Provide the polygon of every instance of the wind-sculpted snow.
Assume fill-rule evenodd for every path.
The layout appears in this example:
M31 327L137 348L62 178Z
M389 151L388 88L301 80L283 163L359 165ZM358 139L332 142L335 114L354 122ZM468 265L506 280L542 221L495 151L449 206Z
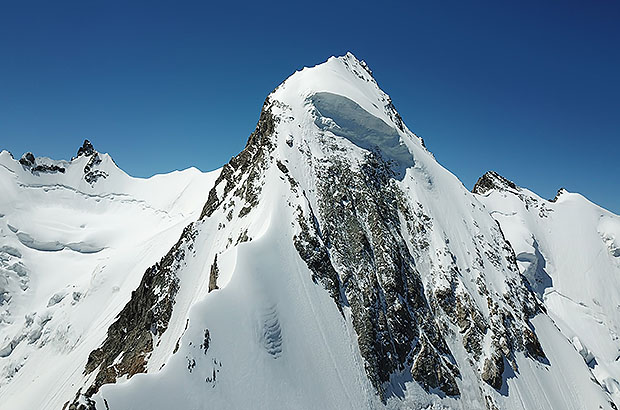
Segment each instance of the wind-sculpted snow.
M413 158L406 145L402 142L397 129L366 111L356 103L348 98L340 95L325 92L321 92L312 95L308 98L317 110L317 116L314 123L322 130L329 131L336 135L346 138L358 146L369 151L378 152L387 160L391 162L391 166L400 180L404 177L405 170L413 165Z
M615 218L608 216L609 217L602 218L599 224L598 229L600 235L611 255L616 258L619 258L618 262L620 265L620 222L619 218Z
M4 150L0 154L0 298L0 409L61 409L66 402L73 400L80 386L90 387L82 373L90 352L101 345L109 327L139 284L146 269L160 259L170 249L186 225L198 217L209 187L217 173L203 174L195 169L142 179L132 178L117 168L109 156L89 149L70 161L36 158L29 169ZM83 169L96 154L100 161L89 169L107 173L108 177L89 183ZM64 172L42 172L42 165L63 167Z
M103 247L83 242L65 243L58 241L41 241L34 238L29 234L24 232L17 232L16 235L21 243L31 249L42 251L60 251L66 249L81 253L97 253L104 249Z
M481 199L491 213L498 221L517 254L520 268L546 307L549 315L591 372L591 376L613 400L616 406L620 406L620 364L618 360L620 345L620 266L615 255L617 247L616 238L620 237L620 218L591 203L579 195L561 189L552 201L548 201L527 190L511 183L510 187L494 185L485 190ZM507 181L493 172L493 179ZM484 175L481 180L490 178Z
M553 283L552 279L545 270L546 266L546 261L540 251L537 240L533 240L532 246L535 253L522 252L517 255L517 261L530 264L523 272L523 274L539 297L542 299L546 289L552 287Z
M264 310L261 316L262 326L260 338L267 352L276 359L282 355L283 348L282 331L278 318L277 306L274 305Z

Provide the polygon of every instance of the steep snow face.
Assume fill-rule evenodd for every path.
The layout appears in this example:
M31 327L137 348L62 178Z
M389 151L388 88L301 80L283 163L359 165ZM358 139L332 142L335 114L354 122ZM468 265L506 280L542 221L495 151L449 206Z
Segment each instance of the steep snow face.
M553 201L544 200L529 190L513 186L490 186L479 198L499 223L516 252L520 267L547 307L548 313L591 370L594 377L613 398L617 406L620 406L620 366L618 359L620 352L620 259L618 249L618 239L620 235L620 217L609 212L590 202L580 195L562 189Z
M85 383L75 386L76 399L68 408L128 409L189 408L319 408L336 409L419 408L556 409L611 408L609 393L592 381L588 364L547 315L519 269L519 262L500 228L476 195L467 191L456 177L440 166L415 135L406 128L387 95L380 90L365 64L350 54L293 74L266 99L257 127L244 150L223 168L208 196L199 220L187 228L181 239L159 263L151 267L98 348L89 354ZM617 235L605 224L603 239L610 255L616 252ZM547 272L550 264L539 262L529 276ZM159 304L162 285L174 301ZM148 308L147 322L130 314ZM548 283L543 280L536 290L543 293ZM135 351L136 341L150 349ZM520 259L537 260L535 252Z
M396 128L387 124L382 120L367 112L356 103L346 97L326 92L313 93L309 98L311 104L317 109L315 123L321 130L330 132L335 135L346 138L359 147L372 152L380 152L384 158L391 162L398 176L402 178L406 169L413 166L413 158L406 146L402 142Z
M86 142L74 160L58 161L26 154L18 162L6 150L0 153L0 401L5 409L59 409L75 395L75 387L83 383L82 376L88 353L100 345L107 329L139 283L146 269L170 249L186 225L198 218L201 206L218 172L204 174L194 169L144 179L132 178L119 169L108 155L97 152Z

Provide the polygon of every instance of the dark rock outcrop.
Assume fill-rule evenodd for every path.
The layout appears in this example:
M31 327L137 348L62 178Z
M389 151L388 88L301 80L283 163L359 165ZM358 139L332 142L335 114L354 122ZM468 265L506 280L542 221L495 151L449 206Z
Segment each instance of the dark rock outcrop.
M549 201L554 203L557 202L557 201L561 195L567 192L568 191L564 188L560 188L557 192L554 198Z
M89 184L93 185L101 178L106 178L108 175L108 173L102 170L96 169L96 167L102 162L97 152L93 152L88 162L84 168L84 178Z
M85 139L82 146L78 149L77 154L73 159L77 158L83 155L87 156L91 156L92 155L96 152L93 146L89 140Z
M323 283L338 304L343 302L351 308L354 327L358 336L358 342L368 376L383 400L387 399L397 387L390 384L392 375L407 372L427 390L437 389L450 396L459 395L456 379L460 375L450 351L436 323L413 258L400 232L399 208L406 206L395 183L390 165L375 154L369 154L359 171L354 171L336 155L319 169L318 184L320 228L312 228L304 220L300 221L301 233L296 239L296 248L316 277L322 278ZM335 274L334 265L339 266L339 272Z
M216 255L210 270L209 283L208 292L210 292L218 288L217 284L217 280L219 275L219 269L217 263L217 255Z
M515 183L505 178L496 172L494 171L489 171L478 179L471 192L481 195L483 195L490 191L494 189L500 190L504 190L508 188L516 191L519 190Z
M19 162L22 166L27 167L33 167L35 164L35 159L34 155L30 152L26 152L20 159Z
M500 390L502 386L503 382L504 364L504 358L500 355L496 355L491 358L487 358L484 363L484 365L481 376L484 381L495 389Z
M85 393L87 398L96 393L103 384L114 383L117 378L124 376L130 377L138 373L145 372L148 357L153 348L155 338L166 331L171 316L179 281L176 273L183 265L187 250L193 250L193 243L197 234L192 223L183 232L179 240L174 246L161 260L146 271L138 288L132 292L131 298L108 329L107 336L101 347L91 352L84 370L85 376L96 371L95 380Z
M301 208L297 208L297 221L300 227L300 233L293 238L294 245L301 258L305 261L312 274L312 280L316 283L320 283L329 293L336 302L338 307L341 311L345 303L342 293L342 288L338 274L333 266L330 258L328 249L322 241L320 237L316 218L312 211L310 217L306 219Z
M37 175L41 173L54 173L58 172L63 173L65 172L65 168L55 164L37 164L36 158L31 152L27 152L20 158L19 163L26 169L30 171L33 175Z
M82 156L90 157L87 163L84 167L84 180L92 186L100 179L108 177L108 173L98 168L102 161L98 152L94 148L91 142L87 138L79 149L78 149L76 157L72 158L72 161Z
M210 217L228 198L228 201L223 208L233 207L235 197L246 204L241 210L238 216L242 217L246 215L257 205L261 187L259 183L259 177L268 164L269 154L273 148L273 144L270 138L275 129L276 119L271 112L271 102L268 97L264 103L256 129L249 137L246 146L242 152L230 160L224 167L210 192L199 219ZM218 199L217 188L221 183L225 184L222 196ZM233 196L228 194L234 189Z

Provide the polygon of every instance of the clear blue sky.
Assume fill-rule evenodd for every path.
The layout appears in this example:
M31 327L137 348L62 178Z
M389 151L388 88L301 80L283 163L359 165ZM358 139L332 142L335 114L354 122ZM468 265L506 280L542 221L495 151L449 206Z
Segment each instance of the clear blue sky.
M379 84L391 97L410 129L421 135L441 163L457 175L469 189L483 172L492 169L546 197L553 197L560 186L581 193L616 213L620 213L620 4L614 1L553 2L536 1L317 2L203 2L25 1L4 2L0 7L0 148L19 156L26 151L56 158L71 158L84 138L90 138L98 150L110 153L122 169L138 177L194 166L207 171L221 166L242 149L268 93L295 70L351 51L370 65Z

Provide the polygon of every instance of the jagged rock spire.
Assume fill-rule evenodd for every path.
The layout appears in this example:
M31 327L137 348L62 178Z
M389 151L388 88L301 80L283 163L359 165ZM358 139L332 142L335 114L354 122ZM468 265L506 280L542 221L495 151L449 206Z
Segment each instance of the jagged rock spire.
M23 154L19 161L20 164L26 167L31 167L35 165L35 158L31 151Z
M93 146L91 142L87 139L85 139L82 146L78 149L77 154L75 158L77 158L81 156L81 155L90 156L97 152L96 151Z
M494 171L488 171L481 177L477 181L472 190L473 193L482 195L494 189L503 190L508 188L514 190L519 190L515 183L507 179Z

